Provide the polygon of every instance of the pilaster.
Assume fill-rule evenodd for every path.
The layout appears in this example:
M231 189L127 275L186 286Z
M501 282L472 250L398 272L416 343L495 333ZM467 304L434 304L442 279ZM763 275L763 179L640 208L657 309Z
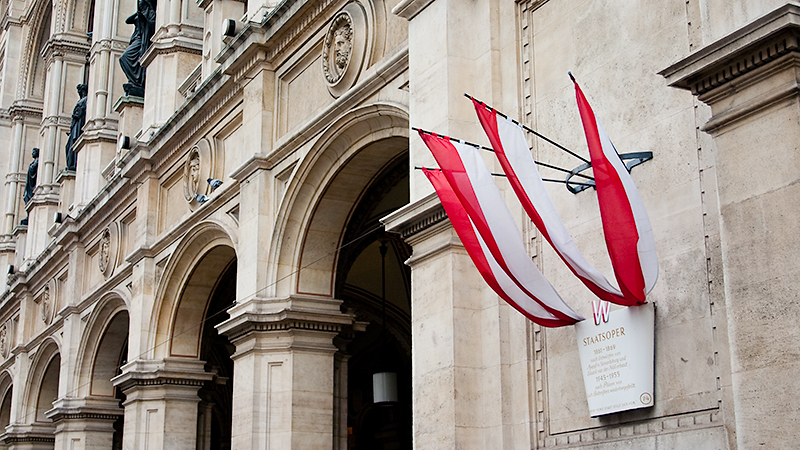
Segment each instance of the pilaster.
M480 350L486 343L482 341L481 311L482 300L490 291L478 273L446 216L435 194L430 194L383 219L387 231L400 234L413 248L412 256L406 263L411 267L412 305L412 338L414 345L412 356L413 428L415 449L461 448L468 449L500 448L484 441L483 434L486 420L493 421L497 418L489 414L484 417L481 412L483 399L497 394L483 387L482 355Z
M196 450L198 404L200 399L197 393L204 383L212 379L214 374L204 372L204 361L176 358L168 358L162 361L135 360L122 367L122 374L112 380L115 385L120 387L127 397L123 405L125 409L124 442L124 450Z
M795 422L796 408L792 399L784 393L800 390L800 380L792 375L800 370L800 335L795 319L800 312L795 293L800 287L800 271L794 261L800 251L800 242L796 237L800 212L791 206L800 201L800 186L798 172L800 165L800 34L800 4L787 4L700 50L661 72L671 86L689 90L711 108L712 116L702 129L712 136L717 148L717 180L721 225L725 304L713 306L726 311L731 362L731 384L722 388L730 391L734 405L735 438L739 448L788 448L800 435Z
M78 399L62 398L54 402L54 408L48 412L48 417L52 419L55 424L55 437L54 448L58 450L71 450L75 449L90 450L106 450L112 448L114 430L113 425L118 418L123 415L123 410L119 404L119 400L111 398L90 398Z
M230 318L216 327L237 347L232 357L234 363L232 448L247 449L279 448L284 449L331 448L333 440L334 370L334 355L338 349L333 345L333 339L344 327L352 324L354 318L339 311L340 301L325 297L294 296L285 299L265 298L243 299L228 311Z

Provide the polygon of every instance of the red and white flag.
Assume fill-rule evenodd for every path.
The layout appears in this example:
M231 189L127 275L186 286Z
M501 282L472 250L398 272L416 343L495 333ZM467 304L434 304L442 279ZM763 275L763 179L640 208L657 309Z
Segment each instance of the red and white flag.
M640 195L631 177L602 126L596 117L577 83L574 82L578 106L586 137L594 176L605 239L617 280L627 304L645 304L646 294L650 292L656 283L658 272L658 265L652 228Z
M434 155L446 180L480 236L487 250L499 267L522 292L540 305L558 320L571 324L584 319L568 307L531 260L525 249L517 226L491 175L475 147L459 142L421 132L420 136Z
M487 108L478 101L472 100L478 116L498 159L514 191L528 215L545 238L574 274L599 298L613 303L625 305L631 304L622 295L619 289L612 285L600 272L590 265L579 250L559 215L545 187L530 151L521 125Z
M499 265L476 230L449 183L445 178L441 170L422 168L424 173L433 185L454 228L464 246L479 272L490 287L502 298L518 311L537 324L548 327L558 327L574 324L575 320L561 320L546 310L542 306L520 289Z

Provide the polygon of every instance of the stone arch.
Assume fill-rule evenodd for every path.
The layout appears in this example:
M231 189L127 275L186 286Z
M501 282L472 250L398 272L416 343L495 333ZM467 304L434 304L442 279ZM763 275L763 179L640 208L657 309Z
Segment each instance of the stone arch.
M24 400L23 423L49 422L44 413L52 408L52 403L58 396L60 376L60 347L54 338L48 337L40 346L30 367L28 387Z
M352 110L329 127L317 141L308 154L301 162L280 205L273 242L281 242L280 248L273 248L268 270L273 270L269 278L276 281L271 295L287 295L294 292L327 296L332 296L337 253L351 210L375 175L394 160L408 151L408 113L402 106L386 103L377 103ZM295 272L300 266L304 270Z
M214 292L219 279L236 260L236 245L235 234L220 222L208 221L197 225L189 231L178 245L166 267L156 295L151 327L155 331L147 348L152 348L154 360L170 356L199 358L204 319L210 296Z
M30 25L26 41L22 67L24 71L24 77L21 78L18 93L18 98L33 98L37 100L43 100L46 74L45 60L41 57L41 53L52 34L52 27L53 5L52 0L36 2L30 14Z
M120 292L111 291L101 298L89 318L81 340L83 344L79 349L75 376L78 381L77 397L95 396L106 397L114 397L115 393L111 379L117 375L116 371L121 355L122 350L127 348L127 341L129 330L129 316L127 303Z
M0 372L0 433L5 432L5 427L10 424L11 416L12 399L13 391L13 379L11 373L7 370Z

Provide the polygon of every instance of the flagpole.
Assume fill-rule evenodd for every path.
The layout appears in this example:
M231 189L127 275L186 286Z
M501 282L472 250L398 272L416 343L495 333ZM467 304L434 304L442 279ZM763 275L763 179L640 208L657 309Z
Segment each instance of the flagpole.
M418 128L412 126L412 130L444 138L453 141L458 142L487 151L494 152L495 150L489 147L487 147L457 139ZM548 168L581 177L592 181L595 179L590 176L577 173L573 173L573 171L538 161L534 160L535 164ZM575 182L575 184L583 184L579 183ZM589 186L594 186L590 184Z
M525 130L553 145L565 152L577 158L586 163L590 163L590 161L573 152L560 144L554 141L538 132L515 120L510 118L503 113L487 104L473 97L468 94L464 93L464 96L478 103L493 112L494 112L520 126Z

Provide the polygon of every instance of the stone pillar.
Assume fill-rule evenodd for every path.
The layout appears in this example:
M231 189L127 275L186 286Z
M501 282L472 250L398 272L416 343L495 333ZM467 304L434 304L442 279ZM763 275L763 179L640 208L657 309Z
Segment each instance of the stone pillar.
M196 394L205 382L213 379L213 374L204 372L204 361L181 358L168 358L163 361L134 360L122 368L123 373L112 380L115 385L120 387L127 397L124 403L125 413L123 448L127 450L196 450L197 425L199 396Z
M234 362L232 447L238 450L271 448L282 449L325 449L333 446L334 356L337 350L332 341L343 327L352 323L353 318L339 311L340 302L327 297L293 296L285 299L248 298L240 301L228 311L230 318L216 327L237 347L232 357Z
M792 394L800 389L800 379L795 375L800 369L800 329L796 324L800 311L797 293L800 288L800 268L796 262L800 247L797 235L800 212L795 206L800 203L800 35L800 5L788 4L711 44L661 72L672 86L689 90L711 108L712 116L702 129L713 137L717 150L715 173L718 190L721 225L725 304L713 306L727 315L732 377L722 388L730 391L734 402L737 448L790 448L799 437L796 402Z
M112 448L114 430L113 425L119 416L123 415L123 411L119 404L119 400L111 398L94 398L74 399L62 398L54 402L54 408L48 412L48 416L55 422L55 442L54 449L59 450L71 450L75 449L88 450L107 450Z
M483 384L481 349L485 344L482 339L481 303L488 290L451 226L435 194L432 194L384 218L387 231L400 233L413 248L413 255L406 263L411 267L412 305L413 316L412 333L414 348L412 355L413 428L415 449L457 448L467 449L500 448L483 441L484 425L498 418L481 414L482 400L496 393Z
M13 118L13 124L11 148L9 162L8 173L5 184L6 194L5 217L3 234L10 234L21 219L17 219L17 214L21 197L20 193L24 190L25 180L25 173L21 166L23 150L24 115L15 115Z

